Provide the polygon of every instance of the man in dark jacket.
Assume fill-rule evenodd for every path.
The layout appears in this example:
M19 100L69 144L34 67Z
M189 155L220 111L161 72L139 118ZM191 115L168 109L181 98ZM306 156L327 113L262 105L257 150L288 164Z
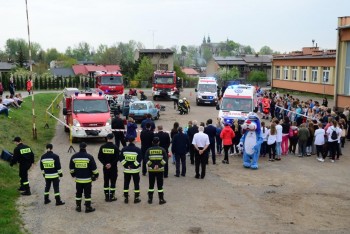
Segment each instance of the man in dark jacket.
M135 196L134 199L134 203L138 203L141 202L140 197L139 199L140 193L140 188L139 184L140 180L140 176L139 174L140 170L139 168L142 160L142 156L141 149L137 147L134 143L135 139L134 137L130 137L129 139L128 137L129 143L130 142L128 146L124 147L121 151L120 158L121 163L124 168L124 198L125 198L124 202L127 204L129 201L129 186L131 179L132 178L134 182L134 192Z
M24 191L20 194L22 195L27 195L25 196L31 195L31 193L28 178L28 171L30 168L34 163L34 154L30 147L26 145L23 144L21 138L19 137L15 137L13 142L17 145L14 151L13 157L10 163L10 166L12 166L18 162L19 164L19 168L20 186L19 191Z
M81 212L82 195L84 192L85 200L85 213L87 213L95 211L95 208L91 207L91 198L92 182L98 178L99 174L95 161L93 156L87 153L86 149L87 145L85 142L81 142L79 146L80 147L80 151L72 156L69 164L70 172L73 178L75 178L76 186L76 211Z
M63 176L62 172L61 167L59 156L54 153L53 154L52 148L53 150L53 145L51 144L47 144L46 146L47 152L43 155L42 156L40 160L40 168L42 171L46 183L44 197L44 204L47 204L51 202L49 198L49 193L51 185L52 184L53 184L54 194L55 194L56 206L62 205L66 204L61 200L59 189L59 181L60 183L59 177Z
M141 149L143 158L142 167L142 174L145 176L147 172L147 170L146 166L147 160L145 156L145 154L148 148L152 147L152 141L154 137L154 133L151 129L151 125L150 123L146 123L145 130L142 130L140 135L141 145Z
M120 113L121 112L117 111L115 116L112 120L111 127L113 130L118 130L113 132L115 139L115 144L118 148L119 149L121 143L124 148L126 146L125 135L124 136L125 130L125 126L123 121L120 117Z
M189 136L189 141L192 142L193 140L193 138L194 134L198 133L198 129L197 122L198 121L194 120L192 122L192 127L189 128L187 132L188 138ZM190 160L192 165L194 165L194 158L195 152L193 144L190 144L189 153L190 151Z
M166 160L165 158L166 163L164 166L164 178L167 178L168 176L168 161L169 147L171 142L169 133L163 131L163 127L162 125L158 125L157 127L158 131L154 136L154 137L158 137L160 141L159 144L159 146L164 148L166 151L167 155Z
M181 172L181 176L185 176L186 172L186 154L189 150L190 142L188 136L183 133L183 129L184 128L180 127L178 129L178 133L174 136L172 144L172 152L175 156L176 164L176 172L175 176L178 177L180 176L180 159L181 161L182 168Z
M159 198L159 204L161 205L167 203L164 199L163 182L163 178L164 166L166 163L167 154L164 148L160 147L159 144L160 140L158 137L154 137L152 142L153 146L149 148L146 152L147 163L149 172L149 183L148 198L149 196L148 203L150 204L152 203L154 190L155 181L157 181L158 194Z
M208 119L206 125L207 123L207 127L205 127L204 132L204 133L208 135L210 143L209 149L211 150L212 154L212 158L213 164L216 164L215 146L216 128L216 127L212 125L212 119Z
M151 131L154 131L155 129L155 125L152 119L152 115L151 114L147 114L147 118L145 119L141 122L141 126L142 130L146 130L147 127L146 126L148 122L150 125ZM151 140L152 142L153 137Z
M103 164L104 182L105 201L108 202L116 201L117 199L115 196L117 176L118 176L117 163L119 160L119 150L117 146L113 144L113 137L114 137L112 133L111 133L107 135L107 143L106 143L100 147L99 151L98 156L99 161Z

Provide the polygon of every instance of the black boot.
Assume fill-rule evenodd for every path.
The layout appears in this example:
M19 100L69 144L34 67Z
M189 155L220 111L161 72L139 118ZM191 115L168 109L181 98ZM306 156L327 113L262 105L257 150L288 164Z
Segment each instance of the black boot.
M85 209L85 213L88 213L96 211L95 210L95 208L91 207L91 201L86 201L85 204L86 208Z
M24 189L23 185L19 185L21 186L18 188L18 191L22 191L21 192L25 191L25 187Z
M109 193L105 192L105 201L108 202L110 201L110 197L109 192L107 192Z
M141 201L141 199L139 197L140 194L139 193L135 193L134 203L140 203Z
M109 197L109 201L112 202L112 201L116 201L117 199L115 196L115 191L110 191Z
M44 204L48 204L52 201L49 199L49 196L50 195L46 194L44 196Z
M151 204L152 204L153 200L153 192L148 192L148 203Z
M128 193L124 193L124 203L127 204L128 204L129 200L129 198L128 200L129 196Z
M62 201L60 197L60 195L56 195L58 196L55 196L56 204L56 206L64 205L66 203Z
M22 194L20 195L27 196L31 195L30 187L28 187L30 186L26 187L24 192L20 193Z
M164 199L164 193L159 193L159 204L161 205L166 203L166 201Z
M76 209L74 209L78 212L81 212L81 200L76 200Z

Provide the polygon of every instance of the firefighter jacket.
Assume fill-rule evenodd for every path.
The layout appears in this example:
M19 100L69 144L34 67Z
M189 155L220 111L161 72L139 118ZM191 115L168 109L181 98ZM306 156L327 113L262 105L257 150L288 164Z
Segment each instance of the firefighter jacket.
M96 179L99 175L95 161L92 155L88 154L85 149L80 149L80 152L77 153L72 156L70 162L70 172L72 176L76 178L75 181L78 183L89 183Z
M163 172L164 170L164 165L166 164L167 154L165 149L159 146L153 146L146 151L145 157L148 162L147 161L148 171L151 172ZM158 166L157 167L157 168L154 167Z
M99 150L98 157L99 160L103 165L105 168L106 164L111 164L111 168L116 169L117 169L117 163L119 160L119 150L117 146L111 142L107 142L107 143L101 146Z
M60 161L59 156L55 154L51 151L47 151L44 155L43 154L40 160L40 167L42 171L42 173L45 179L52 179L60 177L62 177L62 173Z
M120 161L124 168L124 173L139 173L140 171L140 169L139 168L142 160L142 156L141 149L136 146L135 145L134 143L130 143L130 144L122 149L120 156Z
M12 159L10 164L13 165L17 163L25 165L30 165L34 163L34 154L30 147L21 143L20 142L14 150L13 158Z

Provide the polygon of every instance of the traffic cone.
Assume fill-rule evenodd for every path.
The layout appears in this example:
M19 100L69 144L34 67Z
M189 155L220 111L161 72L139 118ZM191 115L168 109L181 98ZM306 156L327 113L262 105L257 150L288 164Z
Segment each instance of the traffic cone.
M137 132L137 138L136 136L135 142L141 142L140 136L140 132Z

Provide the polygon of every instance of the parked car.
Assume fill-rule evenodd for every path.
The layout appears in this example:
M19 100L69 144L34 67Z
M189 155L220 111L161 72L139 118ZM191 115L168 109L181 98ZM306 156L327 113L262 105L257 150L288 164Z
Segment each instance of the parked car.
M152 101L133 101L135 102L131 103L129 110L129 116L133 118L135 120L141 121L146 118L147 114L151 114L152 118L156 120L159 119L160 115L159 110Z
M266 86L271 86L271 82L269 80L266 84Z

